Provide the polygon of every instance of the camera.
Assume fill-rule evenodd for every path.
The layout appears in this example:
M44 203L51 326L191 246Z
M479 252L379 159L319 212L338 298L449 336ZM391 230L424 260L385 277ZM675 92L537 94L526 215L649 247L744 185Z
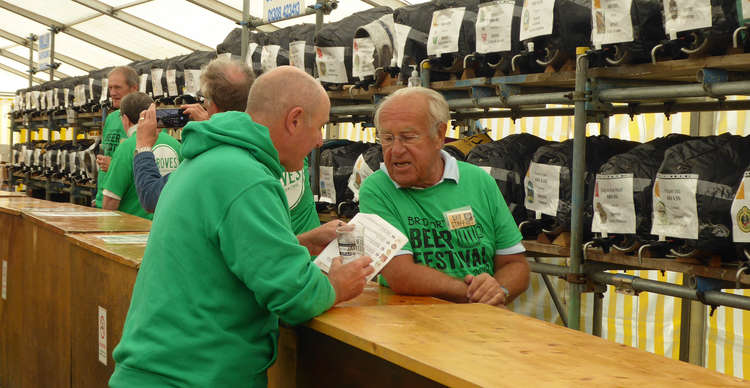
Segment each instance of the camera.
M175 108L157 108L156 111L156 119L158 128L179 128L183 127L190 121L189 116L185 114L183 109Z

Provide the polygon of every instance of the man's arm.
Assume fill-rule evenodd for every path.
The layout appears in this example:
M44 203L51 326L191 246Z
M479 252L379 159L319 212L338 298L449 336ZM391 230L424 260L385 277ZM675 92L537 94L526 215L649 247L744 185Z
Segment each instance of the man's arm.
M339 220L332 220L325 224L311 230L297 235L298 242L303 246L307 248L311 256L318 255L327 245L337 237L336 233L336 229L344 224L344 222Z
M528 262L523 253L502 255L498 254L494 255L494 262L495 272L493 276L483 273L475 276L467 275L464 280L468 286L467 297L470 302L479 303L484 303L497 306L501 306L506 305L527 289L529 283L530 269Z
M133 163L134 179L136 190L141 206L148 212L153 213L159 198L161 192L167 181L170 174L161 176L157 167L154 156L152 152L142 152L135 155Z
M399 294L410 295L433 296L460 303L467 302L467 285L462 280L452 277L432 268L414 263L412 254L402 254L393 258L382 270L381 273L395 293Z
M102 205L102 209L109 210L118 210L121 200L110 196L106 192L103 194Z
M133 163L133 167L134 183L141 207L148 212L153 213L159 198L161 192L168 179L168 174L162 177L156 164L154 156L152 152L140 152L134 156ZM156 121L155 104L151 104L147 110L141 112L136 135L136 149L148 148L152 148L158 139L159 133Z

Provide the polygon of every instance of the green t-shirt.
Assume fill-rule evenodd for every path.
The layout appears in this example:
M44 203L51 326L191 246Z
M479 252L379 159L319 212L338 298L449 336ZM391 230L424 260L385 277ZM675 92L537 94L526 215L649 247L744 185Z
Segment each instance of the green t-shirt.
M320 226L320 223L313 198L309 180L308 162L305 158L304 169L299 171L289 172L285 171L282 175L281 182L287 197L290 213L292 228L295 234L300 234Z
M113 156L116 150L122 141L127 138L127 134L124 130L118 109L107 114L105 122L102 129L102 135L99 153L105 156ZM102 208L102 196L104 185L106 181L108 172L99 170L97 182L96 207Z
M360 192L360 212L378 214L407 236L409 240L402 250L411 252L415 263L425 265L461 279L468 274L476 275L485 272L494 275L494 257L497 250L508 249L519 243L522 237L493 178L478 167L458 161L458 182L448 179L434 186L423 189L397 188L382 168L370 176L363 182ZM452 230L447 226L443 213L467 207L471 209L476 224Z
M153 215L141 207L135 186L133 171L133 161L136 138L135 134L123 142L117 149L112 158L106 183L104 185L104 190L108 196L121 199L118 210L144 218L152 219ZM155 144L152 148L156 163L162 176L175 170L182 160L180 143L163 130L159 135Z

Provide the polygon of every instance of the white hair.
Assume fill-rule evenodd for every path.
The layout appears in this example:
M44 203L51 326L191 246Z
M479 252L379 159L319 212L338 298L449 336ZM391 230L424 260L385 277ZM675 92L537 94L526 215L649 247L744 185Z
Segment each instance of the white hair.
M384 107L390 103L396 97L402 96L419 95L427 99L428 107L429 128L431 128L433 136L438 136L439 124L450 122L450 112L448 103L444 97L438 92L432 89L421 87L408 87L400 89L384 98L379 104L376 110L374 118L374 123L378 131L380 130L380 113Z

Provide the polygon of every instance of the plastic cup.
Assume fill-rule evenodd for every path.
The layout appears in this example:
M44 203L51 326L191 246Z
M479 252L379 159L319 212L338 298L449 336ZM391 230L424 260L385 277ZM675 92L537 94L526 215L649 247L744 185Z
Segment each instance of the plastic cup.
M355 259L364 255L364 237L365 229L362 225L347 224L336 229L339 252L339 255L343 257L343 263L347 263Z

